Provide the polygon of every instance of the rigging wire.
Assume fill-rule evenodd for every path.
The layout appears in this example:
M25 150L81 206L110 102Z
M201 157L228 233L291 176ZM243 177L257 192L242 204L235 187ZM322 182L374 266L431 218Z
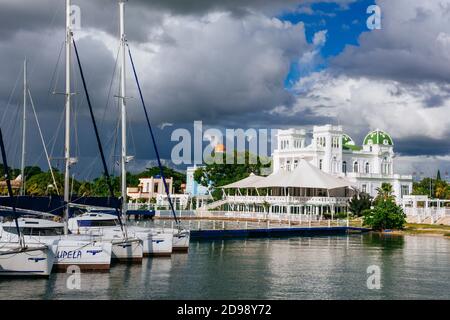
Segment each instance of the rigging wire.
M133 151L136 156L136 145L133 132L133 126L131 124L131 120L128 116L127 119L127 128L131 128L131 130L127 130L131 133L130 134L132 144L132 148L131 149L133 155Z
M10 136L14 138L10 139L7 146L7 150L9 150L9 154L12 154L12 163L14 164L20 158L19 155L20 143L17 142L19 141L15 141L13 140L19 136L15 134L18 127L20 130L20 118L21 112L19 111L21 108L20 104L18 102L14 118L14 120L10 122Z
M61 130L62 125L63 127L64 117L64 111L62 111L60 117L59 123L57 127L57 129L53 137L49 140L49 144L52 143L50 154L51 159L53 154L54 154L54 150L56 146L57 140L58 137ZM58 168L59 162L56 163L56 168Z
M47 27L47 30L52 30L57 16L58 16L60 8L61 8L60 3L59 1L58 3L55 7L55 8L52 19L51 20ZM29 73L30 78L31 77L35 70L37 65L35 64L34 64L31 69Z
M95 133L98 147L100 153L103 166L104 170L104 173L108 187L111 198L115 198L111 180L106 162L102 145L99 134L98 129L92 107L90 97L88 92L86 83L78 51L75 40L72 39L80 73L85 94L88 105L91 118ZM126 230L122 222L122 212L116 205L115 210L123 232L126 237ZM126 199L122 199L122 201L126 201Z
M19 240L19 243L22 249L24 246L24 240L22 236L21 237L21 233L18 222L18 216L16 210L15 201L12 190L10 179L8 166L2 132L0 127L0 146L2 157L7 187L10 200L13 212L15 223L16 228Z
M165 177L164 172L159 153L156 143L156 141L151 124L149 118L147 110L143 96L140 84L131 53L130 47L126 43L130 59L137 86L142 104L146 120L151 137L155 153L156 154L161 177L163 181L168 201L175 221L180 230L180 222L177 217L175 211L168 187Z
M114 82L115 77L117 68L119 55L120 50L119 52L120 46L117 51L117 52L113 69L111 78L108 89L107 99L100 122L99 123L100 132L102 132L106 120L106 116L110 102L111 93ZM99 155L96 155L85 168L80 174L81 176L86 177L91 176L94 170L95 165L99 159ZM104 144L108 150L108 146L111 145L112 138L117 134L115 128ZM114 176L114 158L112 163L113 169L112 176ZM114 112L110 114L118 114ZM110 159L111 155L107 158Z
M59 81L59 64L61 60L61 57L65 42L62 42L60 48L58 56L57 61L54 68L51 79L50 80L49 88L47 94L47 103L50 96L50 94L55 94L57 90L56 86ZM53 83L53 91L51 87Z
M44 150L49 168L52 178L57 194L58 195L59 195L59 191L51 164L46 145L44 139L41 129L41 128L37 115L34 104L33 99L31 95L30 89L28 89L28 94L30 98L30 101L34 115L38 129L41 140Z
M13 96L18 85L19 79L21 78L21 74L19 73L16 80L15 84L12 91L11 92L9 96L7 104L4 112L0 123L3 125L5 118L8 113L8 110L11 104Z
M115 62L111 79L109 86L107 97L106 105L105 106L101 121L100 122L100 130L102 130L106 116L106 115L110 100L112 88L114 82L115 76L117 69L118 62L120 50L120 46L119 45L117 52L115 60Z

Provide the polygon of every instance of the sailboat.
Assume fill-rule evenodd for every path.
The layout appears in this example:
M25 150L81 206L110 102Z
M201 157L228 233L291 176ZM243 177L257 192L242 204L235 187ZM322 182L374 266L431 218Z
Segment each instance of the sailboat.
M134 235L128 233L127 226L122 221L123 213L119 210L118 206L115 206L115 219L112 224L108 224L108 228L103 228L102 221L95 219L87 224L92 227L95 226L96 228L87 230L86 232L81 232L85 230L78 227L82 226L86 226L88 221L82 221L79 216L67 219L67 229L78 234L88 234L104 241L112 243L112 259L125 262L142 262L144 251L143 241ZM110 198L115 198L110 176L108 170L104 153L89 94L87 87L81 62L77 47L73 37L70 41L74 47L81 78L89 109L92 123L94 128L97 143L101 158L105 176L109 191ZM121 79L121 94L123 101L125 94L124 90L125 86L125 80L123 76ZM69 204L66 209L68 213L69 207L78 206L75 204L71 204L65 194L65 202ZM121 24L121 31L123 34L123 24ZM66 0L69 7L70 5L70 0ZM68 177L67 170L67 163L66 166L66 177ZM70 158L68 154L66 158ZM67 212L66 217L69 217ZM119 222L116 225L115 221ZM123 111L125 107L123 104Z
M156 143L156 141L149 118L148 113L143 96L139 80L133 59L132 57L130 48L128 46L128 52L134 75L136 83L139 93L141 101L142 106L154 149L157 159L161 178L162 178L164 187L171 211L175 221L177 228L165 229L159 229L153 228L151 232L156 232L166 234L172 234L172 247L174 251L186 252L189 250L190 236L190 231L182 228L181 224L178 218L177 218L173 203L171 199L170 193L165 177L163 168Z
M9 173L2 133L0 128L0 146L5 173L6 183L11 204L17 237L17 241L4 241L0 242L0 276L49 276L51 272L55 258L55 254L57 243L55 240L51 245L39 245L35 246L26 244L22 236L18 221L18 215L16 211L14 198L10 181Z
M56 242L57 244L56 258L54 264L54 268L59 271L64 271L70 266L77 266L81 270L98 271L109 270L111 262L112 249L112 245L110 241L105 241L86 235L78 235L70 234L67 225L68 210L66 205L63 223L54 221L55 216L31 210L26 211L26 216L16 219L15 223L21 231L20 237L13 224L9 221L1 223L1 242L10 242L19 241L21 236L27 244L35 246L50 245ZM66 119L66 125L70 125L70 99L71 91L70 76L71 38L70 1L67 1L66 6ZM24 102L22 158L21 168L22 174L22 183L21 194L25 193L25 177L24 172L25 152L26 104L28 95L35 114L35 112L32 96L27 84L26 69L26 60L24 63ZM64 195L65 203L68 203L69 195L69 187L70 149L70 127L66 126L66 175ZM19 200L26 201L26 197L22 197L15 203L20 207L26 205L23 203L19 203ZM36 116L37 123L40 132L40 126ZM47 161L48 156L46 151Z
M127 199L126 186L126 164L129 158L127 155L126 123L127 125L126 112L126 71L125 73L126 58L125 51L126 43L124 23L124 1L119 1L120 31L120 52L121 56L120 87L121 125L121 141L122 145L121 152L121 179L122 217L100 210L89 209L86 213L69 219L69 228L73 233L88 234L92 234L99 233L103 235L103 239L114 239L118 241L123 238L135 238L139 239L142 246L142 255L170 255L172 251L173 234L164 233L149 229L130 226L126 224ZM114 257L115 246L113 242L113 255ZM103 160L103 164L106 172L106 164ZM135 252L131 248L129 252ZM81 72L81 63L79 63Z

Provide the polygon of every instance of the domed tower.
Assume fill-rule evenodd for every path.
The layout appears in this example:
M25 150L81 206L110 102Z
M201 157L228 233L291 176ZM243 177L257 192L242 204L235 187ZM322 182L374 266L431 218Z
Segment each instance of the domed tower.
M336 126L329 124L326 125L313 127L313 142L317 151L317 155L318 155L314 161L316 166L327 173L339 173L342 161L342 139L343 131L340 125Z
M369 132L364 139L363 144L363 150L374 154L375 158L373 170L373 173L379 173L385 175L389 175L393 174L393 160L394 156L393 147L394 145L392 137L387 133L377 128L376 130Z

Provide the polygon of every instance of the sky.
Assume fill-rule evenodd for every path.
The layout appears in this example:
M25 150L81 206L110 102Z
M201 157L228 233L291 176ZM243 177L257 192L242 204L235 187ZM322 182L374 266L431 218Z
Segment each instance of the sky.
M192 130L194 121L201 120L205 128L306 128L310 133L313 125L338 124L359 144L370 130L380 128L393 136L397 157L395 170L400 173L434 175L439 168L444 176L450 169L450 0L423 1L419 0L281 0L277 1L265 0L131 0L126 3L126 33L136 64L162 156L167 161L176 142L170 141L171 134L177 127ZM64 91L64 0L0 0L0 124L4 134L11 163L18 168L20 160L22 84L22 60L27 57L29 68L29 85L46 144L52 156L52 165L62 169L63 139L63 96L55 93ZM117 140L118 118L118 72L116 66L118 47L118 6L115 0L72 0L81 10L81 29L74 32L111 169L116 170L120 144ZM83 179L98 175L101 167L79 75L73 63L74 103L72 134L73 154L80 160L71 170L77 178ZM156 162L130 68L127 64L129 145L130 153L136 158L128 164L131 171L139 171ZM27 165L47 166L32 111L28 107ZM381 29L370 30L365 23L371 14L366 12L368 7L375 4L381 9Z

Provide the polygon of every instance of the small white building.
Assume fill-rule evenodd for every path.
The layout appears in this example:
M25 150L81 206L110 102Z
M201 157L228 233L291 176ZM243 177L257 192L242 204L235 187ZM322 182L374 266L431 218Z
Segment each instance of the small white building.
M158 177L151 177L149 178L140 178L138 187L127 187L127 195L132 201L141 199L149 201L153 198L157 199L159 195L166 195L164 184L162 178ZM165 179L168 185L169 193L173 194L173 179L174 178L170 177Z
M190 195L191 197L204 196L209 194L209 191L207 187L201 185L197 182L196 182L194 178L194 174L197 169L201 168L203 167L199 166L193 165L195 166L187 167L186 174L186 188L185 193Z

